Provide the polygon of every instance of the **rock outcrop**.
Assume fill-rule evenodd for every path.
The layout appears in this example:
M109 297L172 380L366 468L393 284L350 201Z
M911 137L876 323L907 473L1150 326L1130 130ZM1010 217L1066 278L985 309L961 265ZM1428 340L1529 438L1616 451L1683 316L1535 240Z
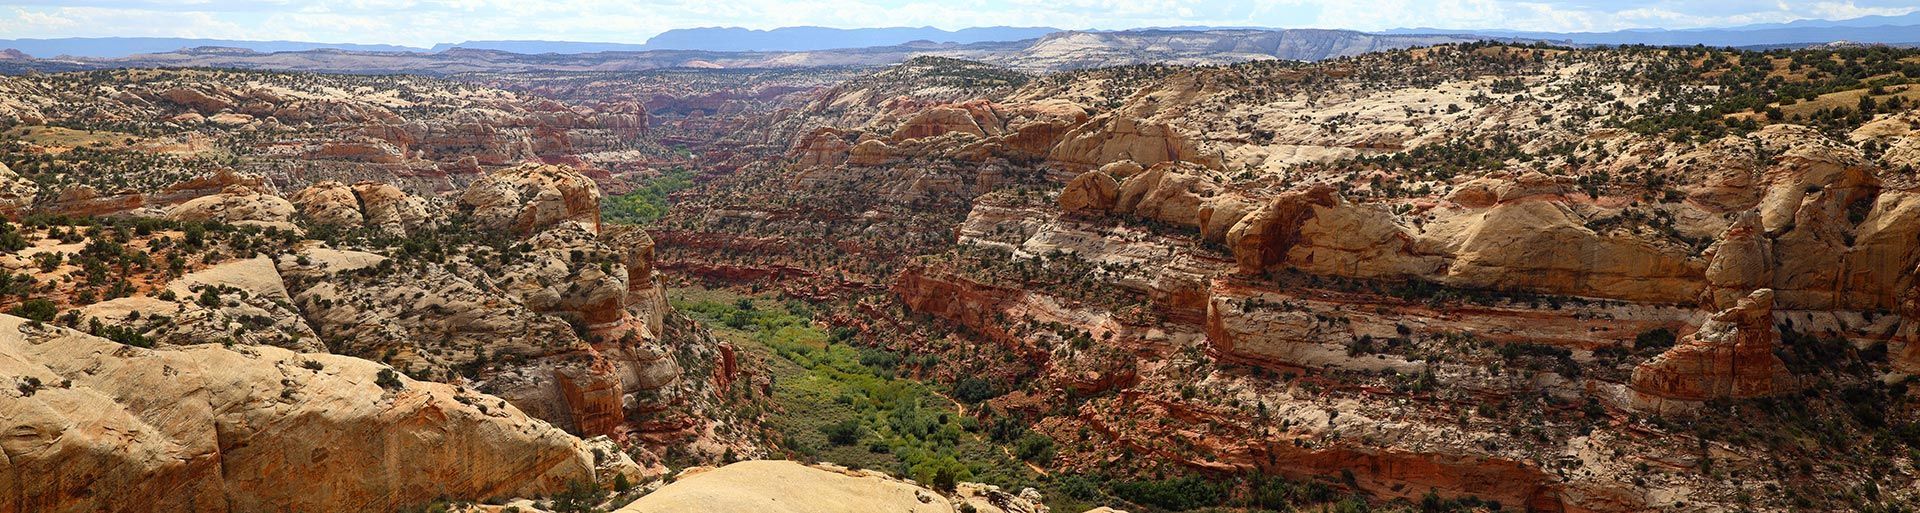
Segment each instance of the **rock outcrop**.
M1752 291L1769 287L1773 284L1774 254L1771 241L1760 225L1760 218L1757 212L1749 211L1738 218L1704 254L1710 262L1704 274L1710 288L1700 302L1704 307L1717 310L1732 307Z
M459 199L460 207L472 212L474 220L485 226L509 230L522 235L529 235L562 221L577 221L587 226L596 234L599 229L599 188L592 180L571 169L549 165L527 165L492 172L469 186Z
M426 200L409 194L390 184L375 182L360 182L349 186L336 181L324 181L297 192L291 199L303 217L312 223L337 226L342 228L377 227L389 233L403 235L415 228L432 223Z
M37 195L37 186L31 181L20 176L4 164L0 164L0 216L9 217L16 216L32 205Z
M374 363L345 356L294 353L279 348L211 345L142 349L0 315L0 372L11 379L0 413L9 434L0 486L0 512L154 511L293 511L390 510L443 498L534 496L561 491L569 481L596 481L595 458L585 442L523 413L501 399L442 384L414 381Z
M1634 369L1630 383L1635 407L1657 411L1683 409L1687 404L1716 399L1745 399L1779 394L1792 388L1792 377L1774 351L1779 345L1779 336L1773 325L1774 292L1768 289L1760 289L1741 299L1733 306L1715 313L1695 332L1682 338L1677 345Z
M1123 160L1131 160L1143 166L1150 166L1164 162L1189 162L1217 168L1217 159L1201 154L1191 140L1170 124L1144 121L1129 116L1109 114L1094 118L1063 135L1062 141L1050 151L1048 158L1072 170L1094 169L1106 164Z
M1251 275L1260 273L1272 266L1285 261L1295 245L1302 242L1302 226L1316 215L1317 207L1333 207L1339 202L1332 187L1321 186L1303 191L1291 191L1277 195L1264 205L1237 221L1225 235L1225 239L1232 251L1240 273Z
M263 223L273 225L283 225L291 220L295 207L286 200L258 186L234 185L225 188L219 193L195 198L167 208L167 218L184 221L216 221L230 223Z
M958 105L937 107L920 111L906 120L892 133L890 138L895 141L941 136L951 133L958 133L978 137L998 135L1002 122L987 103L983 101Z
M1073 179L1060 194L1058 201L1061 210L1067 212L1094 211L1104 212L1113 209L1117 202L1119 193L1119 182L1112 176L1098 170L1084 172Z

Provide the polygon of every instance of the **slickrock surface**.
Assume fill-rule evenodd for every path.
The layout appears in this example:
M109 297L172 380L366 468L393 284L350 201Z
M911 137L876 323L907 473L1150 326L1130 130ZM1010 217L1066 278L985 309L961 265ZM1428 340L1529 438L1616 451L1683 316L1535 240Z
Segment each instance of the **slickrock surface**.
M696 511L718 513L849 513L866 512L949 513L960 511L959 504L973 504L975 511L995 513L1047 513L1046 507L992 487L970 483L961 483L954 498L874 471L853 470L831 465L809 465L791 461L759 460L736 463L717 468L695 468L684 471L671 483L619 509L617 513L675 513Z
M567 481L595 481L594 458L586 443L493 397L458 387L393 376L385 366L352 357L296 353L273 347L204 345L158 349L135 348L51 326L36 326L14 316L0 316L0 366L14 385L0 405L7 427L5 487L0 487L0 510L12 512L111 511L308 511L387 510L444 497L478 498L535 495L562 491Z

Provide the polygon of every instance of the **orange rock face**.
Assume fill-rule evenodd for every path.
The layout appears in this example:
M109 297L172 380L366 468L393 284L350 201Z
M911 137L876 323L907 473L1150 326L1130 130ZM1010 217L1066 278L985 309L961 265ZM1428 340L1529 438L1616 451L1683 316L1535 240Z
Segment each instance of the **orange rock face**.
M1001 122L986 102L974 102L968 104L938 107L921 111L905 121L890 137L896 141L940 136L950 133L960 133L980 137L998 134Z
M1293 191L1276 196L1265 206L1241 219L1226 235L1241 274L1257 274L1276 264L1284 261L1294 245L1302 241L1300 227L1315 215L1314 206L1330 207L1337 202L1332 187L1322 186L1305 191Z
M1631 382L1635 406L1655 410L1662 410L1685 403L1719 399L1744 399L1774 395L1790 389L1792 380L1783 363L1773 352L1780 342L1772 318L1773 290L1761 289L1739 300L1737 304L1715 314L1694 333L1683 338L1675 347L1635 368Z
M1097 170L1083 173L1071 181L1060 195L1058 201L1062 210L1067 212L1112 210L1118 200L1119 184L1112 176Z

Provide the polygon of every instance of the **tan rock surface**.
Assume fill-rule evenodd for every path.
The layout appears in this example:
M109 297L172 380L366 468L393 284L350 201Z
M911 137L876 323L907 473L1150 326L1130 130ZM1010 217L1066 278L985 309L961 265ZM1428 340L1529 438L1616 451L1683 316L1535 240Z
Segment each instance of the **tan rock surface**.
M526 165L493 172L473 183L461 196L459 202L462 208L471 209L475 220L485 225L512 230L518 234L529 235L561 221L579 221L597 233L599 229L599 189L592 180L571 169L548 165Z
M349 186L337 181L322 181L294 194L291 200L302 216L311 222L350 228L369 226L379 227L390 233L403 235L409 230L430 222L432 218L425 200L406 193L393 185L377 182L360 182Z
M757 460L736 463L715 469L690 469L672 483L619 509L616 513L682 513L695 511L713 513L862 513L879 512L918 513L953 513L957 507L947 498L924 488L868 471L831 470L783 460Z
M25 179L3 164L0 164L0 216L12 216L31 206L37 194L37 186L29 180Z
M167 218L185 221L205 221L210 220L230 223L253 222L284 224L291 220L294 210L293 204L278 196L254 186L234 185L223 189L220 193L192 199L169 208L167 212Z
M0 402L0 418L7 419L6 487L0 487L0 511L304 511L389 510L442 497L487 498L561 491L568 480L595 480L593 456L583 442L494 398L441 384L397 378L398 387L379 385L380 365L350 357L296 353L269 347L229 349L214 345L152 350L133 348L57 328L28 326L22 319L0 315L0 368L34 385L31 394L9 389L10 400Z
M290 199L300 213L307 221L319 224L327 224L350 228L362 226L364 222L364 217L360 210L359 202L351 188L337 181L323 181L312 185L295 193Z
M1106 164L1122 160L1130 160L1146 166L1167 162L1189 162L1218 166L1217 160L1202 155L1193 143L1177 129L1166 123L1146 122L1130 117L1109 114L1094 118L1063 135L1063 140L1049 153L1049 159L1076 170L1094 169Z

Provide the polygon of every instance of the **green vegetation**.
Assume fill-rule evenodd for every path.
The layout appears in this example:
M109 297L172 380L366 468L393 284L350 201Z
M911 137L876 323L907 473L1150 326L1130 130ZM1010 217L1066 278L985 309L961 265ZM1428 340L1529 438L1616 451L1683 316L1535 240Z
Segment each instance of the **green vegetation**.
M1656 328L1637 335L1633 346L1636 352L1658 353L1674 346L1677 342L1677 335L1671 328Z
M675 289L672 293L674 307L702 321L721 336L765 358L774 379L774 399L783 413L769 418L766 424L783 434L785 447L797 459L823 460L859 468L874 468L941 488L958 481L985 482L1015 489L1028 486L1049 489L1043 478L1016 459L1010 443L987 438L978 419L963 413L958 404L942 396L936 385L905 377L900 355L878 349L854 347L850 330L830 331L813 323L810 307L800 302L777 302L763 298L745 298L722 291ZM1035 460L1052 457L1052 441L1036 434L1027 434L1033 439L1020 441L1020 454ZM1048 493L1050 499L1068 500L1066 494Z
M694 171L683 169L667 170L659 176L648 180L643 186L625 194L608 196L602 201L601 210L603 220L609 222L636 224L648 224L665 216L670 205L670 196L675 192L693 187Z
M396 372L390 368L383 368L376 374L376 384L384 389L393 390L398 390L404 388L404 383L399 380Z
M1189 476L1161 480L1114 483L1111 487L1115 494L1132 502L1166 510L1183 511L1225 503L1230 493L1228 483L1197 476Z
M17 306L7 313L15 316L41 322L51 322L58 313L58 308L53 302L43 299L30 299Z

